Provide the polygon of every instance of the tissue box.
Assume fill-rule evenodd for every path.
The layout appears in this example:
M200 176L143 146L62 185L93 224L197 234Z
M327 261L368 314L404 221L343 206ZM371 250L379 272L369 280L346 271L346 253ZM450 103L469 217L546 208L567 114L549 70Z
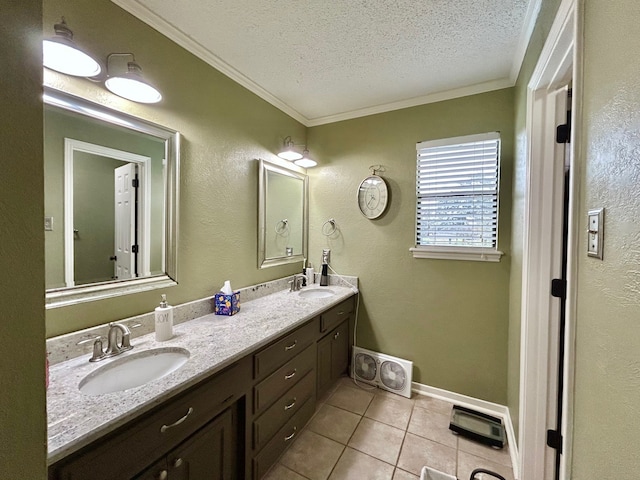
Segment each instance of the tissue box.
M225 294L222 292L217 292L214 297L215 313L217 315L233 315L239 312L240 308L240 291L237 291L232 294Z

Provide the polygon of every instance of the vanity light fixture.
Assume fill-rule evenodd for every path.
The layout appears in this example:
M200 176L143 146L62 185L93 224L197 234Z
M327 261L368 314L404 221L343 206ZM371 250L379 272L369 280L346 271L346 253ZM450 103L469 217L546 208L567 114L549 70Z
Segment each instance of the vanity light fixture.
M43 65L48 68L68 75L84 77L93 77L99 74L102 70L100 64L88 54L84 52L77 46L73 40L73 33L67 25L63 16L61 22L54 25L55 36L47 39L43 39Z
M293 163L298 166L304 168L311 168L316 166L317 162L309 157L309 153L308 149L305 148L303 152L303 156L299 159L294 161Z
M143 77L141 68L132 53L112 53L107 58L107 79L104 84L108 90L117 95L132 101L140 103L156 103L163 99L160 92ZM114 57L125 57L131 57L131 61L127 62L126 69L127 70L113 75L113 67L110 65Z
M293 161L302 159L303 155L298 152L295 148L295 145L290 135L284 138L284 149L276 155L281 158L289 161Z

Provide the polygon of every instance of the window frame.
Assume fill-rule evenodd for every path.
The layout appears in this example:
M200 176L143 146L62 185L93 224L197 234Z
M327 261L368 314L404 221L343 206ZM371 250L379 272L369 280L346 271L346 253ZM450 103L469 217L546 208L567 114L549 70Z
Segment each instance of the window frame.
M416 210L414 220L414 247L410 249L414 258L423 259L439 259L499 262L503 253L498 248L498 240L500 193L501 147L501 142L500 132L489 132L487 133L477 134L418 142L416 146ZM496 197L496 220L495 247L461 246L429 245L417 245L418 233L419 207L418 184L420 180L419 163L419 155L421 150L428 148L459 145L467 143L472 143L492 140L498 140L496 187L495 193Z

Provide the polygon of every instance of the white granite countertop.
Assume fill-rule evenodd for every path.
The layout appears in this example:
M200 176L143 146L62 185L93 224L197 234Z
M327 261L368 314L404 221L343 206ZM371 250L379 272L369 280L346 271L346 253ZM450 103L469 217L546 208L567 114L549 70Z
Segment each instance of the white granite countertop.
M325 310L339 303L358 291L344 286L330 285L329 289L335 292L334 296L317 299L304 299L295 292L280 291L241 304L241 311L232 317L209 314L174 326L174 338L164 342L156 342L154 332L130 340L134 349L113 358L94 363L88 361L90 355L84 355L53 365L50 369L50 382L47 394L48 428L48 461L50 465L124 424L279 337L288 330L304 323ZM82 394L77 385L85 376L113 360L123 358L127 355L158 347L180 347L189 350L190 356L185 365L165 377L125 391L99 395Z

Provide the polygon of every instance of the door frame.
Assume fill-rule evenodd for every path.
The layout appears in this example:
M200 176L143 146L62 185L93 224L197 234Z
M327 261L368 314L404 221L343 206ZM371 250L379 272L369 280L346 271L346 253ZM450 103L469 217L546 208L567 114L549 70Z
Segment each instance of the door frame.
M562 202L564 175L562 165L558 165L559 150L555 142L555 135L549 135L549 129L554 132L558 116L556 91L559 87L572 81L572 116L570 181L569 192L569 222L565 351L563 409L563 453L560 470L560 478L567 478L570 464L573 391L572 391L575 350L573 346L573 324L575 316L575 270L577 263L577 181L578 175L576 150L579 110L580 75L577 42L578 22L577 0L563 0L558 9L555 19L528 85L526 129L527 135L527 154L522 289L520 371L519 416L519 480L549 480L550 449L546 444L546 431L554 422L555 409L549 403L549 394L554 391L557 375L549 375L558 361L552 355L550 341L558 335L552 330L553 319L559 314L559 301L550 296L551 278L559 278L559 273L562 244L552 241L562 235Z
M139 208L142 220L139 226L140 230L139 244L142 252L141 259L141 276L149 276L150 268L150 235L151 179L150 171L151 161L150 157L65 137L64 143L64 275L66 287L75 287L74 270L74 219L73 215L74 195L74 167L74 151L82 152L137 164L139 168L140 192L140 203Z

